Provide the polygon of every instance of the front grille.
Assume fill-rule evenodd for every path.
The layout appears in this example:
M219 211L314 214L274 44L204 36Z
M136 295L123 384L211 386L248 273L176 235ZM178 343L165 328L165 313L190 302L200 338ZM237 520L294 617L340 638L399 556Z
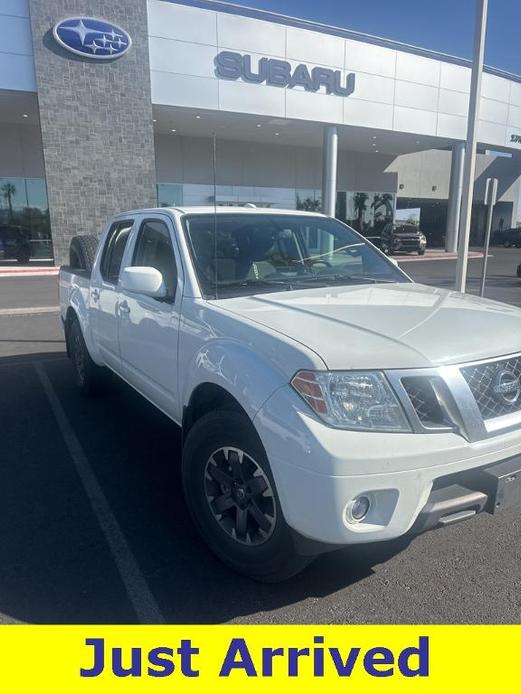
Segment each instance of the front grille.
M475 399L482 416L486 420L496 417L521 411L521 393L519 386L521 375L521 357L513 357L508 359L468 366L461 368L461 372L465 379ZM518 378L517 389L515 382Z
M441 379L428 378L424 377L406 377L402 379L402 384L413 406L420 421L426 426L438 426L446 424L442 410L440 406L433 387L433 382L438 381L441 385Z

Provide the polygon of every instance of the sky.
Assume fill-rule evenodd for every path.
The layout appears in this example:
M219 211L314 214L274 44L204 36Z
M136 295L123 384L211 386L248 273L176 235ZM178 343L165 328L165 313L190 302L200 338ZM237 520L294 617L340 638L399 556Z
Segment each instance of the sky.
M274 0L229 0L237 4L267 10L320 22L396 40L465 58L471 58L473 47L474 21L476 0ZM489 0L488 26L485 61L488 65L521 75L521 0Z

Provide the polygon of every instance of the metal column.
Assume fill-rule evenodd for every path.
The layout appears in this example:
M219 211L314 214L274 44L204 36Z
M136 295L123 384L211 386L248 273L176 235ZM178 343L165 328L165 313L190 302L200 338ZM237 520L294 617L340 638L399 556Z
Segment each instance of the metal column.
M476 19L473 63L471 80L470 97L463 183L463 190L458 247L458 255L456 271L456 289L465 293L466 286L468 255L474 185L477 137L484 55L488 5L488 0L476 0Z
M338 141L338 135L336 126L329 125L324 127L323 147L322 156L323 160L322 173L322 209L323 213L334 218L336 209L337 171Z
M458 236L460 220L463 180L464 165L465 145L464 141L453 145L452 153L447 218L445 248L447 252L456 253L458 245Z

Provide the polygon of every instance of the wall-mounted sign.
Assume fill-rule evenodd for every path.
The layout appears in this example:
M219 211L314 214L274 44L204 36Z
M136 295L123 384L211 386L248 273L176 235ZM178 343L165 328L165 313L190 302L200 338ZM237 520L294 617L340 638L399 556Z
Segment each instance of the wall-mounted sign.
M119 26L104 20L87 17L71 17L58 22L53 29L53 35L56 41L66 50L80 56L98 60L114 59L123 55L128 51L132 43L129 34Z
M513 133L511 135L510 142L518 144L521 144L521 134L517 134Z
M303 87L306 91L317 92L321 87L325 87L326 93L346 97L353 93L355 86L355 73L348 73L344 82L342 76L342 71L321 67L314 67L310 70L306 64L298 64L293 69L289 62L283 60L263 57L255 61L251 55L238 53L230 51L221 51L214 59L216 76L221 79L234 80L240 79L249 83L260 84L264 83L272 86L292 88L299 86Z

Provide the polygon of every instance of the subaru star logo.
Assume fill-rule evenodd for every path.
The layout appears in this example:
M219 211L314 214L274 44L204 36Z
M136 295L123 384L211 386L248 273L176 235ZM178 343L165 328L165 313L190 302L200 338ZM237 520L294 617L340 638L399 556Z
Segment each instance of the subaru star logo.
M65 49L77 55L98 60L108 59L120 57L128 51L132 42L128 33L119 26L104 20L85 17L75 17L65 19L56 24L53 29L53 35L56 41Z
M521 389L520 378L510 371L506 370L501 370L495 376L492 389L496 400L505 404L514 404L518 399L521 393Z

